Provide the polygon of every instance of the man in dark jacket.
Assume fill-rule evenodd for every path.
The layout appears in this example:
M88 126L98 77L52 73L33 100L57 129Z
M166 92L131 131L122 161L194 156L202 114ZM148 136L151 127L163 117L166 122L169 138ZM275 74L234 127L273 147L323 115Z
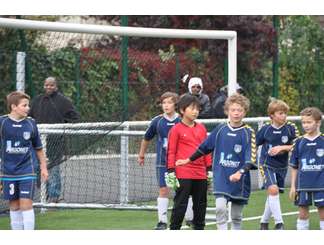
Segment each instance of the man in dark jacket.
M225 102L228 96L228 86L226 85L222 87L214 94L214 95L212 99L210 113L211 117L216 118L227 118L227 116L224 111L224 108ZM243 88L237 83L236 86L236 92L240 94L243 94L244 92Z
M58 91L57 82L54 77L48 77L44 82L44 86L45 94L39 95L33 100L31 105L30 116L34 118L38 124L45 123L51 124L58 123L66 123L79 121L80 117L73 105L70 99L66 97ZM49 163L48 167L49 171L49 178L47 184L47 198L48 202L58 202L61 192L61 178L59 164L63 162L63 159L65 150L65 139L64 135L54 134L47 134L46 141L46 153Z

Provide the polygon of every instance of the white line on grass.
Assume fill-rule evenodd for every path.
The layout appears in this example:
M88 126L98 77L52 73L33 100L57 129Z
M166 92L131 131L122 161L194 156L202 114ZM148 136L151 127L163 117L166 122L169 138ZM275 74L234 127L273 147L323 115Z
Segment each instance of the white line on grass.
M251 217L243 218L243 221L248 221L257 220L261 219L262 216L253 216L255 217ZM287 216L296 215L300 212L296 211L294 212L292 212L282 213L282 216ZM216 225L216 222L209 222L207 223L206 221L206 226L212 225ZM317 209L313 209L308 212L312 213L317 212ZM182 226L181 230L182 229L188 229L191 227L187 226Z

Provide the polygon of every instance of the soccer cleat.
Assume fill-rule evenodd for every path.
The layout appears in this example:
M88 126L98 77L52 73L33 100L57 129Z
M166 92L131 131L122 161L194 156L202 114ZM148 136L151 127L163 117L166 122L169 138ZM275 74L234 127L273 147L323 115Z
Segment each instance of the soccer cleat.
M156 225L155 230L166 230L167 228L167 224L163 222L160 222Z
M260 223L260 230L269 230L269 224L267 223Z
M274 229L277 230L284 230L284 224L282 223L279 223L275 224L275 225Z
M192 227L193 228L194 227L193 222L192 220L186 220L186 224L188 227Z

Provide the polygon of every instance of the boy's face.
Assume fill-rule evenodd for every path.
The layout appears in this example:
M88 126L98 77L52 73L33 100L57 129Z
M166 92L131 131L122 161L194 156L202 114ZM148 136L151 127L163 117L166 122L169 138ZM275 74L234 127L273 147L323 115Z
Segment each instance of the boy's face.
M14 105L10 106L12 107L12 112L14 112L17 116L21 118L26 117L27 117L30 107L29 106L29 100L27 99L23 99L17 104L19 105Z
M316 122L312 116L302 116L301 119L302 126L306 134L311 134L318 131L321 123L320 121Z
M236 123L240 123L244 117L246 113L244 108L239 104L235 103L229 105L228 110L228 115L230 122Z
M162 108L163 112L167 114L171 114L175 112L175 104L172 99L172 97L167 97L169 98L165 98L162 102Z
M183 112L183 110L181 111L183 115L181 116L184 118L185 118L190 121L194 121L198 117L199 113L199 109L196 105L193 104L189 105Z
M287 114L286 112L282 111L278 111L274 112L274 114L270 115L271 118L274 123L281 125L285 123L286 122Z

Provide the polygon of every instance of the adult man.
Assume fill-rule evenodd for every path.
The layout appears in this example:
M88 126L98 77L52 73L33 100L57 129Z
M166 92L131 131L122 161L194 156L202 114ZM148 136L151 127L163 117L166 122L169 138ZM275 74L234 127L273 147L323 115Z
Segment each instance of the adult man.
M80 117L76 111L71 101L61 93L58 91L57 80L53 77L48 77L44 82L44 86L45 94L39 95L32 101L31 109L29 115L35 119L38 124L43 123L53 124L56 123L65 123L78 121ZM48 202L58 202L61 192L61 180L59 164L62 162L65 150L65 143L63 135L53 134L48 134L46 142L46 154L49 161L49 177L47 185L47 197Z
M224 105L226 100L228 96L228 87L226 84L225 86L221 87L214 95L212 98L211 106L209 114L211 118L227 118L227 116L224 111ZM236 86L236 92L240 94L244 94L244 91L242 87L237 83Z

